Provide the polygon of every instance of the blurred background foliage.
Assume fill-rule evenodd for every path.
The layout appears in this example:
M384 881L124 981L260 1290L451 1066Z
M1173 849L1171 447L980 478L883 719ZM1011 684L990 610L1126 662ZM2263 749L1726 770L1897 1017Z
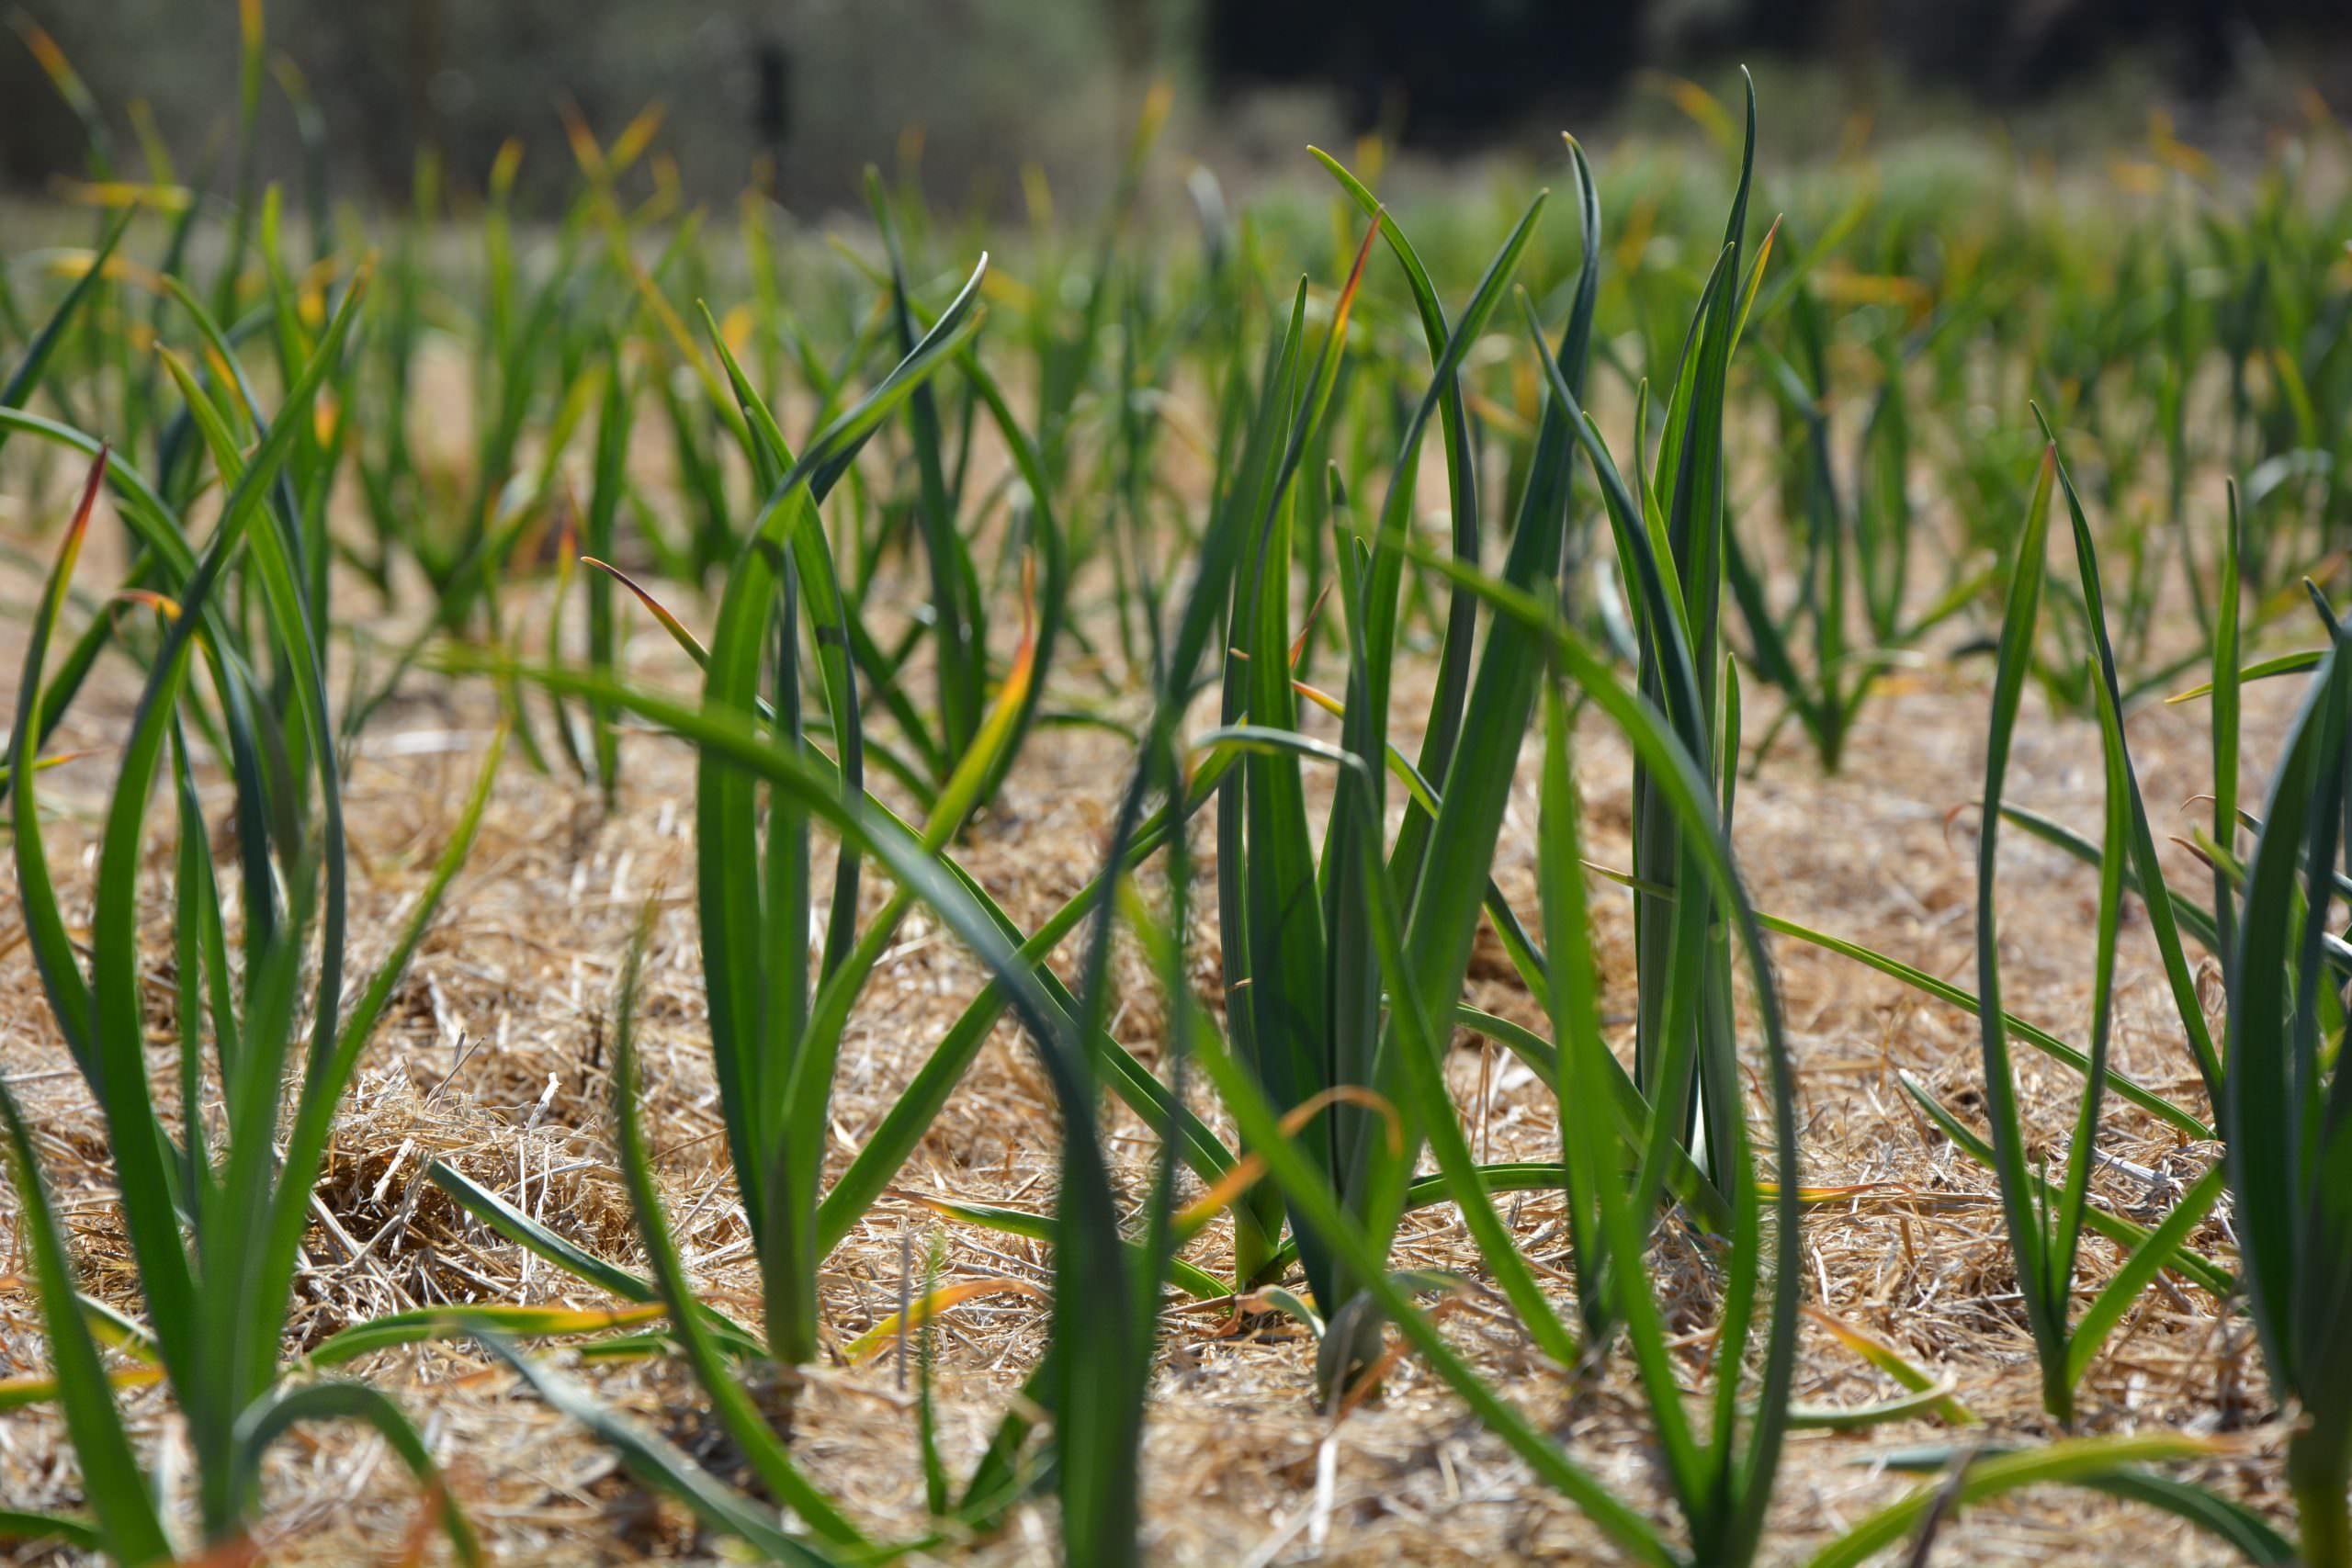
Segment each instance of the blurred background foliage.
M1773 136L1791 153L1835 152L1866 125L1883 135L2000 119L2030 151L2137 136L2160 106L2200 145L2258 152L2265 128L2312 93L2338 105L2352 97L2352 5L2332 0L1445 0L1441 29L1425 0L267 0L269 37L320 100L339 195L404 196L419 147L436 150L461 197L511 136L523 139L525 196L568 181L561 105L608 136L650 102L667 108L661 146L695 197L723 197L757 175L789 206L815 211L853 204L866 163L916 175L936 199L1018 211L1031 167L1063 201L1092 199L1148 82L1175 86L1174 142L1234 179L1269 169L1296 175L1300 141L1377 130L1407 149L1450 155L1519 148L1549 157L1560 126L1674 118L1668 96L1643 90L1662 71L1713 82L1739 60L1787 79ZM232 117L239 17L232 0L33 0L13 18L52 34L104 106L147 105L165 143L179 151L224 146ZM0 49L0 182L34 193L85 172L83 132L25 48ZM263 106L264 175L291 178L298 163L292 110L276 93Z

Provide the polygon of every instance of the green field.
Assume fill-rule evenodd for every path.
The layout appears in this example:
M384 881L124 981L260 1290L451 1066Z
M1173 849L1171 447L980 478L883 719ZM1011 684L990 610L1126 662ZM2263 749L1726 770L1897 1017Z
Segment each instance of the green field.
M482 171L421 164L412 210L371 210L254 173L266 45L254 28L220 161L119 138L58 56L43 62L92 127L91 178L10 217L0 270L0 657L17 676L1 779L16 898L0 925L0 1121L8 1154L0 1313L0 1540L126 1561L545 1560L1857 1562L1985 1558L2352 1563L2352 1077L2341 1066L2352 871L2352 659L2338 615L2352 532L2352 143L2319 107L2258 166L2215 161L2170 134L2046 166L1943 139L1781 168L1756 155L1758 104L1675 88L1693 129L1451 180L1385 164L1380 144L1297 152L1295 177L1243 197L1158 143L1167 100L1147 100L1098 210L948 211L910 175L867 175L868 212L810 225L763 196L695 208L662 159L659 117L572 132L563 206L523 200L519 148Z

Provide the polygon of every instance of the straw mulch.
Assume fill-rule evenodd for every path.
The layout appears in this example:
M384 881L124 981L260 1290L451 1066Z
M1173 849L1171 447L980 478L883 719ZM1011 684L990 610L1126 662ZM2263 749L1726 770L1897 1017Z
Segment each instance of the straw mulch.
M729 1310L757 1316L757 1279L728 1172L707 1047L692 891L692 757L674 741L629 738L618 807L510 761L475 851L377 1034L334 1142L294 1318L302 1343L372 1314L444 1300L600 1302L597 1292L472 1228L421 1173L447 1159L603 1257L633 1264L637 1243L610 1152L612 1005L628 928L648 897L659 898L644 1010L644 1103L673 1224L703 1292ZM1906 1068L1967 1112L1982 1081L1973 1021L1840 960L1784 941L1775 951L1800 1072L1805 1182L1858 1189L1810 1211L1796 1267L1808 1305L1873 1334L1951 1383L1984 1425L1957 1430L1928 1419L1791 1438L1767 1555L1792 1562L1917 1482L1872 1466L1872 1455L1916 1444L2033 1441L2050 1435L1991 1179L1914 1115L1894 1077ZM1609 1548L1410 1358L1338 1422L1311 1408L1312 1347L1278 1316L1231 1332L1225 1314L1170 1307L1147 1442L1148 1540L1156 1559L1190 1564L1607 1561ZM1982 660L1896 676L1866 709L1841 776L1786 746L1740 792L1738 849L1758 903L1973 986L1974 815L1988 674ZM475 1348L463 1343L387 1351L356 1367L419 1416L474 1520L505 1562L599 1562L718 1552ZM2276 1425L2249 1331L2198 1290L2168 1278L2150 1292L2086 1381L2085 1427L2242 1432L2199 1477L2283 1517ZM372 966L450 830L491 727L484 694L422 680L368 731L350 776L356 966ZM1670 1516L1623 1358L1579 1385L1539 1359L1496 1297L1453 1209L1408 1219L1397 1262L1459 1269L1474 1287L1445 1310L1453 1341L1610 1486ZM136 1310L101 1122L60 1045L13 910L0 911L0 1068L32 1112L87 1290ZM1037 734L998 807L957 852L1024 928L1073 895L1096 865L1125 759L1118 743L1082 730ZM884 1538L923 1528L910 1366L888 1355L811 1369L797 1404L795 1450L817 1481ZM1049 1209L1057 1129L1050 1091L1021 1037L1001 1026L901 1178L905 1190ZM911 919L857 1011L840 1066L831 1158L843 1165L983 977L951 938ZM413 1489L375 1439L325 1428L282 1444L269 1474L265 1544L277 1561L341 1561L383 1553L411 1528ZM2003 943L2010 1009L2074 1039L2086 1030L2095 882L2088 871L2012 834L2004 851ZM2170 1517L2081 1491L2044 1491L1973 1510L1946 1529L1946 1548L1990 1562L2223 1562L2223 1550ZM948 1273L1048 1282L1039 1247L945 1222L894 1195L826 1262L825 1311L837 1347L886 1314L941 1237ZM1049 1312L1035 1295L1004 1292L955 1309L937 1340L942 1439L952 1471L969 1465L1042 1347ZM1474 1145L1496 1159L1556 1152L1556 1109L1527 1070L1464 1037L1451 1069ZM2136 917L2127 927L2115 1066L2202 1109L2151 943ZM2095 730L2028 707L2010 795L2096 835L2101 795ZM2109 1100L2102 1146L2123 1162L2098 1179L2103 1201L2144 1215L2217 1154ZM730 1464L683 1368L656 1359L577 1368L600 1393L725 1470ZM2202 709L2147 706L2129 729L2159 836L2207 776ZM0 1417L0 1504L67 1506L79 1485L53 1412ZM97 756L42 778L52 861L86 913L95 823L112 764ZM1669 1227L1657 1258L1689 1384L1713 1385L1707 1259ZM1588 724L1578 758L1596 859L1626 863L1627 757L1615 737ZM9 1201L1 1222L0 1375L40 1368L45 1354ZM1796 1393L1806 1404L1868 1404L1899 1391L1809 1323ZM145 933L159 1074L168 1060L168 829L158 827ZM1529 749L1495 870L1516 906L1533 910L1533 749ZM2062 1154L2076 1080L2021 1050L2019 1083L2035 1134ZM1050 1561L1056 1548L1047 1502L953 1556L981 1564ZM1515 1233L1567 1290L1558 1200L1531 1193L1507 1202ZM1612 1013L1632 1010L1630 920L1621 896L1595 885ZM77 705L62 743L106 747L121 735L131 691L117 673ZM1152 1061L1162 1007L1127 954L1114 1032ZM1470 1000L1540 1025L1498 948L1484 937ZM640 679L690 690L684 661L641 625L629 648ZM1109 1118L1118 1170L1139 1195L1153 1149L1124 1111ZM2253 693L2245 754L2266 760L2284 722L2286 692ZM168 1453L175 1442L168 1403L153 1390L128 1397L141 1437ZM1217 997L1213 929L1194 931L1201 988ZM1426 671L1400 682L1396 725L1410 734ZM2092 1288L2118 1259L2089 1240L2083 1271ZM0 668L17 668L21 619L0 628ZM2227 1257L2225 1213L2194 1244ZM2168 850L2174 874L2201 888L2201 868ZM1192 1256L1216 1269L1224 1240L1213 1232ZM1752 694L1751 735L1772 706Z

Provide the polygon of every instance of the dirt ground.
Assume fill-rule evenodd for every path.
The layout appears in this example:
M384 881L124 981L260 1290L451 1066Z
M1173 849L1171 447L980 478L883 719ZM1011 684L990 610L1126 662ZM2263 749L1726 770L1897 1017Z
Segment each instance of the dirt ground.
M611 1156L610 1017L628 929L646 897L660 895L643 1023L648 1128L690 1270L714 1303L755 1314L758 1280L729 1179L708 1056L692 895L692 756L674 740L630 735L618 805L509 760L475 850L375 1037L336 1132L294 1317L305 1343L374 1314L451 1299L601 1303L597 1292L486 1235L420 1177L443 1158L606 1258L633 1265L637 1245ZM1974 1021L1843 960L1783 940L1774 950L1799 1074L1805 1182L1862 1189L1809 1212L1798 1258L1807 1304L1887 1340L1951 1384L1984 1425L1958 1431L1930 1418L1790 1438L1767 1540L1771 1561L1794 1561L1916 1483L1872 1459L1918 1443L2034 1440L2050 1435L1991 1179L1912 1112L1894 1076L1908 1069L1965 1111L1982 1084ZM1170 1306L1146 1444L1148 1544L1172 1563L1477 1563L1611 1560L1611 1548L1408 1356L1377 1396L1335 1424L1311 1408L1312 1346L1281 1318L1226 1337L1220 1314ZM1973 839L1989 663L1979 659L1894 675L1864 710L1838 777L1787 744L1740 790L1736 846L1758 904L1973 987ZM463 1343L388 1350L354 1367L418 1415L472 1517L503 1561L578 1562L720 1554L475 1347ZM2084 1384L2086 1429L2242 1430L2243 1443L2198 1476L2283 1518L2277 1427L2249 1330L2196 1288L2168 1278L2147 1293ZM492 726L486 695L424 678L369 728L349 777L356 971L372 966L450 832ZM136 1303L97 1113L68 1063L26 949L12 882L0 906L0 1070L31 1111L87 1289L116 1303ZM960 857L1024 929L1076 893L1095 867L1126 756L1108 736L1040 731ZM1024 1041L1001 1025L900 1178L904 1189L1041 1210L1053 1202L1053 1100ZM912 1391L888 1356L814 1369L799 1404L794 1450L820 1485L885 1539L922 1526ZM1475 1292L1447 1318L1453 1343L1606 1483L1668 1519L1633 1377L1622 1359L1581 1392L1537 1356L1497 1296ZM832 1168L841 1168L983 978L950 937L914 919L881 965L845 1041L834 1105ZM265 1545L277 1562L343 1562L390 1551L416 1508L413 1486L375 1440L327 1430L282 1444L269 1475ZM2001 925L2010 1010L2074 1040L2086 1033L2096 883L2088 870L2014 833L2004 840ZM1944 1551L1992 1562L2222 1562L2225 1550L2171 1517L2082 1491L2043 1490L1972 1510L1945 1529ZM949 1273L1048 1280L1042 1247L961 1226L897 1196L881 1201L827 1263L824 1312L837 1347L896 1307L905 1267L943 1235ZM968 1468L1044 1342L1046 1303L1005 1293L956 1308L938 1339L942 1440L952 1472ZM2128 910L2114 1064L2203 1113L2203 1100L2143 924ZM1531 1073L1464 1036L1451 1068L1473 1145L1497 1158L1555 1154L1556 1108ZM2101 788L2096 730L2030 702L2011 770L2010 797L2096 835ZM2147 705L2128 728L2158 838L2204 823L2187 801L2208 778L2204 709ZM684 1367L661 1359L575 1366L602 1396L723 1465ZM42 777L50 848L76 919L88 912L95 824L113 764L99 755ZM0 1416L0 1504L68 1506L79 1483L53 1412ZM1589 720L1578 759L1597 860L1626 863L1628 753ZM0 1234L1 1375L40 1368L45 1353L9 1201ZM1712 1381L1703 1261L1670 1232L1658 1258L1690 1382ZM1809 1323L1795 1393L1808 1404L1868 1404L1899 1391ZM2181 1179L2219 1156L2110 1099L2101 1139L2108 1153ZM1515 907L1533 911L1533 747L1528 748L1494 870ZM1397 1261L1487 1277L1453 1209L1408 1219ZM992 1564L1052 1560L1051 1505L1034 1502L953 1560ZM2064 1145L2076 1080L2024 1050L2018 1069L2035 1134ZM123 733L131 692L120 669L77 705L61 744L107 748ZM2248 693L2246 799L2256 802L2293 694L2283 682ZM1620 894L1595 885L1613 1013L1632 1010L1630 912ZM1505 1213L1537 1260L1566 1269L1558 1200L1529 1193ZM1541 1020L1487 936L1467 999L1534 1024ZM1162 1010L1130 959L1114 1033L1150 1062ZM147 883L150 976L168 959L168 829L159 827ZM684 660L640 619L628 649L639 679L691 691ZM0 678L13 685L32 579L0 572ZM142 1439L175 1446L168 1402L153 1391L126 1396ZM1137 1123L1114 1114L1115 1157L1138 1191L1152 1152ZM2111 1207L2142 1213L2165 1195L2110 1170L2097 1184ZM1426 710L1426 671L1398 682L1400 739ZM169 987L154 977L155 1068L166 1070ZM2211 886L2194 859L2168 845L2167 868L2188 887ZM1214 931L1196 931L1200 981L1216 996ZM2094 1238L2082 1266L2092 1289L2117 1258ZM2226 1214L2205 1224L2193 1245L2227 1256ZM1225 1260L1216 1228L1189 1256L1213 1270ZM111 579L103 554L80 578L94 593ZM1751 686L1751 737L1774 705Z

